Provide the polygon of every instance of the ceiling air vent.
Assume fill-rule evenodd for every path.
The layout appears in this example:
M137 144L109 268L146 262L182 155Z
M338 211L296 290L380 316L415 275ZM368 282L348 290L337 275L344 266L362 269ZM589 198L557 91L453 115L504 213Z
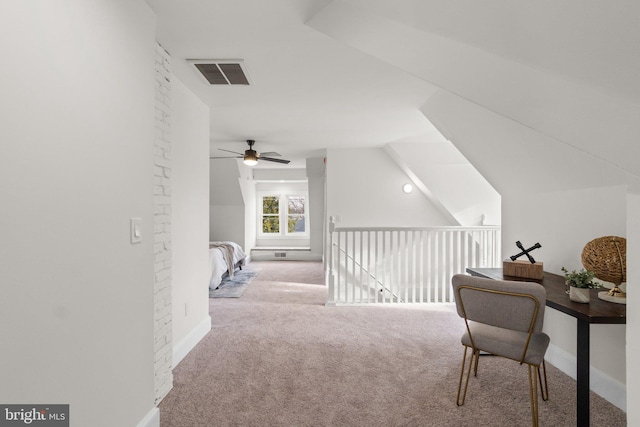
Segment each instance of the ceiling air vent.
M214 85L250 85L249 79L243 64L243 60L187 60L196 68L209 84Z

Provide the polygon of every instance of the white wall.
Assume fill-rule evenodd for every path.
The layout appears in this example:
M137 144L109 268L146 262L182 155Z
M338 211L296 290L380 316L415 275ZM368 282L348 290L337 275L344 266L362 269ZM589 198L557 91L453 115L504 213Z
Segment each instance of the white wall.
M244 215L245 209L244 204L240 205L210 205L210 241L232 241L242 245L245 240Z
M638 332L640 328L640 292L636 286L627 287L628 296L627 311L626 347L627 373L626 379L627 395L627 426L640 426L640 409L636 403L640 398L640 365L634 362L640 351L640 341ZM628 282L636 284L640 275L640 222L636 219L640 218L640 193L634 192L627 195L627 276Z
M244 221L245 203L239 181L240 175L240 168L246 167L235 160L226 159L222 160L210 160L210 226L209 237L210 241L232 241L241 245L245 244L245 230Z
M250 254L251 250L256 244L256 236L257 232L256 228L257 214L255 209L244 208L244 206L256 206L256 191L252 176L253 169L243 164L239 164L239 170L240 176L238 179L244 203L242 212L238 212L239 218L244 218L243 230L244 234L244 249L250 261Z
M208 301L208 284L211 272L208 262L209 220L209 109L173 75L171 97L172 175L172 314L174 353L173 363L174 367L211 328Z
M171 96L171 58L166 49L158 44L155 50L155 108L154 171L154 316L155 329L154 334L154 351L155 403L160 402L173 387L173 359L172 355L174 347L172 336L172 276L171 253L172 249L171 232L172 207L171 190Z
M134 426L153 409L153 180L155 20L145 1L71 0L55 1L5 2L0 15L0 49L2 53L0 118L1 123L0 188L3 208L0 222L2 286L0 292L0 333L2 344L0 403L69 403L73 426ZM130 244L129 218L142 217L142 243Z
M542 246L534 255L537 260L543 262L545 271L560 274L563 266L570 270L582 268L581 255L584 244L595 238L608 235L627 236L627 195L625 186L616 186L566 191L504 196L503 201L503 258L518 252L515 242L519 239L526 247L540 241ZM626 381L626 329L625 325L591 325L591 341L592 389L620 406L625 407L624 385ZM545 313L545 331L550 335L552 345L560 350L557 354L561 359L566 352L574 360L576 352L576 322L573 318L548 308ZM561 365L567 361L554 359L551 351L549 360L552 364ZM575 365L568 367L568 374L575 375Z
M301 168L279 167L273 168L263 167L265 168L258 167L254 168L250 168L254 181L298 181L307 179L306 168Z
M402 185L410 181L406 175L388 156L382 148L360 148L356 149L327 149L327 216L340 216L340 221L335 225L339 227L400 226L411 226L415 227L452 225L450 221L443 217L437 209L418 190L406 195L401 191Z
M312 219L309 229L310 235L310 251L312 256L322 257L324 248L323 243L324 239L325 207L325 185L326 179L324 158L308 158L306 161L306 171L308 179L309 203L309 214Z

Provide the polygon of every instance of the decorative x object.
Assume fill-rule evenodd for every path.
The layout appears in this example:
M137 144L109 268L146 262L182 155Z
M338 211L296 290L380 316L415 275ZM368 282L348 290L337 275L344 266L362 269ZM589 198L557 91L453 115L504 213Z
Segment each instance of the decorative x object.
M541 247L540 243L536 243L531 247L527 249L525 249L521 242L517 240L516 245L522 252L519 253L510 257L511 260L514 261L518 258L523 255L526 255L529 261L533 264L535 263L535 259L528 253L534 250Z

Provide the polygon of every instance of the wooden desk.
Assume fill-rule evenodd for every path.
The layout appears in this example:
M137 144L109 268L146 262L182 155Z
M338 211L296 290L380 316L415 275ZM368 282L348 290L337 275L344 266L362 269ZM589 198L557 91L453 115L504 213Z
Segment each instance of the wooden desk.
M592 289L590 293L590 304L576 303L571 301L565 291L565 280L563 276L545 272L542 280L526 279L502 275L502 268L466 268L467 273L476 276L499 280L524 281L530 281L542 284L546 291L546 305L571 316L577 319L577 349L576 353L577 369L576 375L577 391L577 426L589 426L590 358L590 324L626 324L626 305L608 302L599 299L597 293L602 290Z

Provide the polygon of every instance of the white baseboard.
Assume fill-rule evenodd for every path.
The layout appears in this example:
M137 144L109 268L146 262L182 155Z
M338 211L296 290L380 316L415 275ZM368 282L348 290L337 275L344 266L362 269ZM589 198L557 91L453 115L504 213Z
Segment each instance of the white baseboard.
M596 368L591 367L590 372L590 389L594 392L619 408L626 412L626 385L612 378ZM551 343L544 358L550 363L575 380L577 366L575 356L567 352L552 344Z
M137 427L160 427L160 413L158 408L154 407L137 425Z
M179 342L174 345L173 352L173 367L175 367L200 341L211 329L211 318L208 314L196 327Z

